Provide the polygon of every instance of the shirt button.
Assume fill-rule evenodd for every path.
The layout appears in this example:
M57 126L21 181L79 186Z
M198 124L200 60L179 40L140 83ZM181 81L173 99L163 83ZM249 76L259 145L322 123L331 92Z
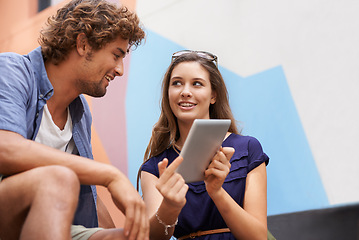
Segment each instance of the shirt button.
M39 115L39 113L36 113L36 117L40 116Z
M43 98L43 94L40 94L39 97L42 98Z

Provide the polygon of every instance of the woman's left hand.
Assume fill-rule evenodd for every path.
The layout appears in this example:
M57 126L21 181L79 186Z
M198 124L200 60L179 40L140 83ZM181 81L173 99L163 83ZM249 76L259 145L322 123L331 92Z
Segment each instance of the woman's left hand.
M234 148L230 147L221 147L221 148L216 154L213 158L208 168L205 172L205 180L204 180L206 187L206 189L209 195L214 194L219 191L222 187L223 183L229 172L231 167L230 160L234 153Z

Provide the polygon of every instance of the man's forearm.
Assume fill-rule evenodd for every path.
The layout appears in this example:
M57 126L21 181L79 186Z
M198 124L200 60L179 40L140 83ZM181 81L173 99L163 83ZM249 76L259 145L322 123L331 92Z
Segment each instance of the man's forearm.
M7 131L0 130L0 173L7 175L11 175L41 166L52 165L58 165L65 166L73 170L77 175L82 184L91 185L101 185L107 187L108 185L113 179L125 177L120 171L111 165L98 162L79 156L63 152L27 139L16 133Z

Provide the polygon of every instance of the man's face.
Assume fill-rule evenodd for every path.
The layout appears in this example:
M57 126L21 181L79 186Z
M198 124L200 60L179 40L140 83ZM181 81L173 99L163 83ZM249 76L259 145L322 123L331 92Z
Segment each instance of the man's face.
M93 97L103 97L106 93L106 89L110 82L117 76L122 76L124 72L123 60L126 55L128 47L128 40L119 37L115 40L105 45L102 49L95 51L90 51L86 53L85 59L84 59L79 77L76 82L76 85L80 93L86 94Z

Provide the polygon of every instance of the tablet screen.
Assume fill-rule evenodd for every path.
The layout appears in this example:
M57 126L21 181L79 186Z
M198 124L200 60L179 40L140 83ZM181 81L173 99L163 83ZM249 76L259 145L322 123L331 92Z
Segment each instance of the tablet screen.
M180 166L178 167L177 172L181 174L184 179L187 183L191 182L204 181L204 173L215 154L219 149L225 137L231 123L231 120L227 119L195 119L180 154L184 159Z

